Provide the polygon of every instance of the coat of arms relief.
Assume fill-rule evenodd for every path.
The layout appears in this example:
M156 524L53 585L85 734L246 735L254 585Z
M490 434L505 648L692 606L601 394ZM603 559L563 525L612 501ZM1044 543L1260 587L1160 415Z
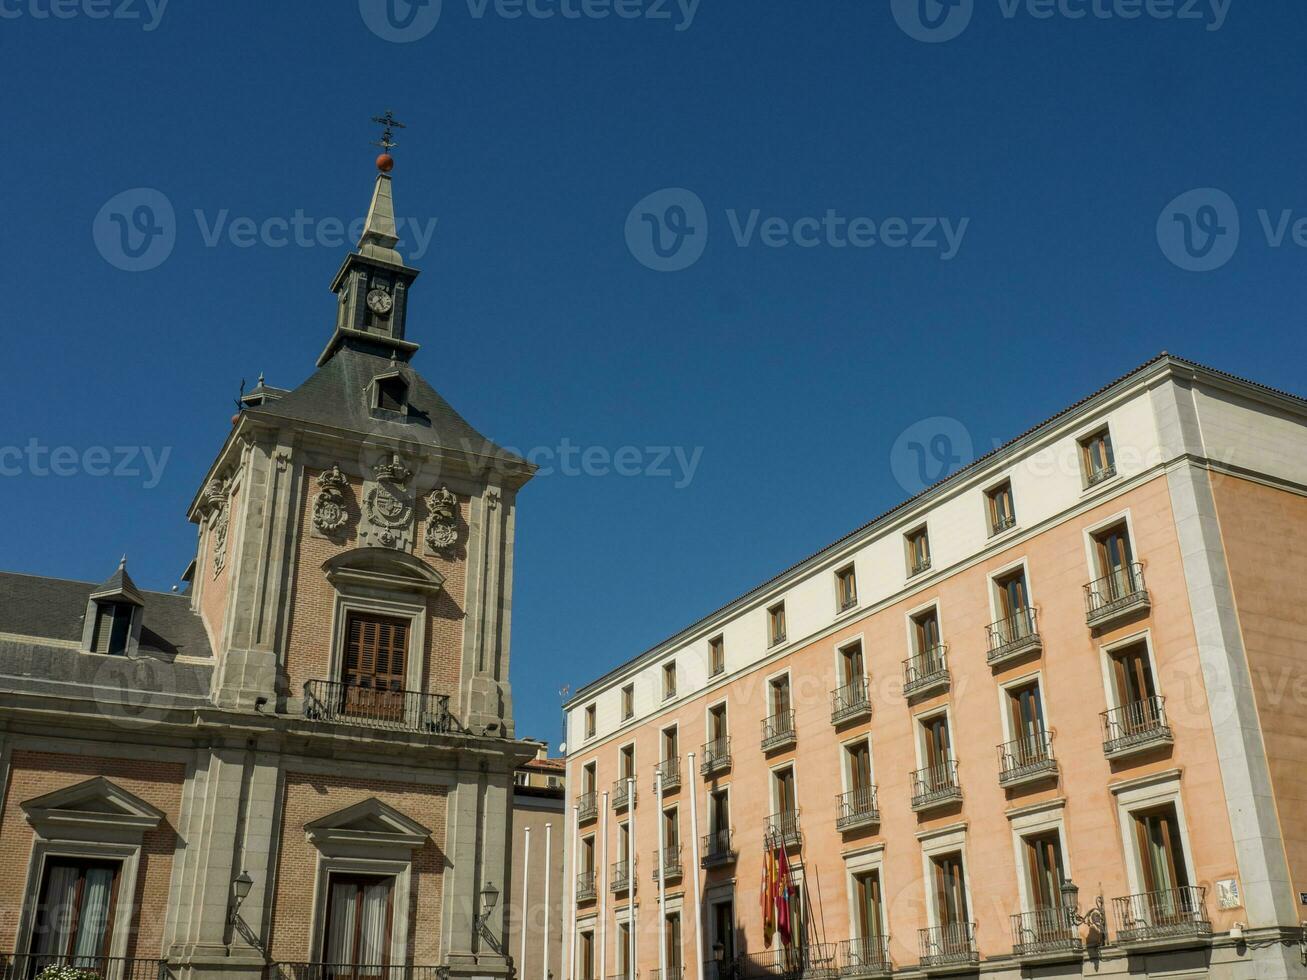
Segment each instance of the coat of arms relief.
M457 543L458 537L457 521L458 503L456 496L445 486L440 486L429 493L424 501L428 512L425 537L428 548L431 552L440 553L449 551Z
M415 493L409 485L412 473L403 463L397 453L374 467L374 479L365 482L363 490L363 519L360 525L359 537L362 542L368 545L407 551L412 551L415 519Z

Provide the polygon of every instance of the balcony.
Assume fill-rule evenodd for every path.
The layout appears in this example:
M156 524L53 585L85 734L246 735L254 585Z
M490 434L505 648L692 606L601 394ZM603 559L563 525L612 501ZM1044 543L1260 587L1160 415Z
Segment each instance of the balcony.
M1118 568L1109 575L1084 585L1087 625L1092 628L1100 628L1150 606L1150 596L1145 586L1142 565L1137 561Z
M613 894L622 894L630 891L632 887L634 876L633 862L628 859L616 861L611 865L610 876L610 889Z
M1116 468L1114 463L1108 463L1097 468L1089 469L1086 473L1086 488L1091 488L1114 478L1117 474Z
M1212 928L1205 909L1205 887L1186 886L1177 888L1112 899L1117 927L1117 942L1123 945L1139 945L1196 939L1211 936Z
M166 962L160 959L138 959L84 956L71 956L0 953L0 975L10 980L29 980L49 969L61 970L66 969L94 975L102 980L166 980L171 974Z
M1168 724L1165 709L1165 699L1159 696L1153 696L1102 713L1104 754L1109 759L1115 759L1173 743L1173 734Z
M612 791L611 802L614 813L627 809L636 803L636 793L634 780L626 777L614 781Z
M948 760L946 763L912 772L913 795L910 807L915 811L920 812L963 800L958 775L957 760Z
M665 972L667 980L683 980L684 974L684 970L683 966L676 964L668 966ZM650 974L651 980L663 980L664 975L664 971L657 969L651 969Z
M835 726L859 719L870 718L872 710L869 694L869 685L867 677L861 677L831 692L831 721Z
M337 964L316 962L276 962L269 964L266 974L267 980L439 980L443 968L438 966Z
M839 832L877 825L880 820L876 787L872 785L843 794L837 798L839 806L836 825Z
M1074 957L1080 955L1083 949L1078 929L1070 921L1067 910L1062 908L1040 908L1028 912L1011 915L1011 924L1015 957L1028 960L1054 959L1066 955Z
M377 729L425 734L445 734L460 730L449 710L449 696L404 690L388 690L324 680L311 680L305 683L302 710L305 719L316 722L343 724Z
M949 689L950 677L947 659L947 646L941 644L903 661L904 673L904 697L911 697Z
M704 835L702 843L701 867L706 869L733 864L737 856L733 841L733 832L729 830L720 830Z
M661 876L668 881L681 879L682 873L681 844L677 843L664 845L662 859ZM654 861L653 879L656 883L660 879L659 858L658 849L654 849Z
M910 560L908 571L909 578L923 574L931 568L932 562L929 556L923 557L915 557Z
M809 943L803 946L796 944L788 948L780 946L778 941L777 949L743 955L735 961L735 980L816 980L831 980L839 976L836 955L836 945L832 943Z
M1002 787L1009 788L1058 776L1058 764L1053 753L1053 733L1045 731L1040 731L998 746L1000 773L999 780Z
M980 961L975 939L975 923L965 922L919 930L920 967L924 970L976 965Z
M729 770L732 766L731 747L731 740L729 736L724 736L705 743L702 747L702 760L700 768L701 775L706 777Z
M596 872L592 871L579 873L576 880L576 890L575 901L580 902L594 901L597 897L596 878Z
M655 766L655 794L657 790L658 777L661 776L662 789L663 793L679 789L681 782L681 771L678 757L664 760Z
M795 714L793 710L785 710L777 713L763 720L762 724L761 747L764 752L770 752L793 746L797 740L795 725Z
M577 818L579 822L585 822L596 819L598 815L597 795L593 790L577 797L576 803L577 811Z
M765 826L765 838L770 842L782 842L787 846L798 846L801 842L801 834L799 820L799 809L794 809L780 812L767 818Z
M1039 652L1042 647L1042 640L1038 631L1036 611L1032 608L1025 608L1008 618L993 623L986 627L988 644L987 663L993 667Z
M845 978L863 978L889 976L893 970L889 952L888 938L883 936L873 936L869 938L847 940L838 944L837 963L839 975Z

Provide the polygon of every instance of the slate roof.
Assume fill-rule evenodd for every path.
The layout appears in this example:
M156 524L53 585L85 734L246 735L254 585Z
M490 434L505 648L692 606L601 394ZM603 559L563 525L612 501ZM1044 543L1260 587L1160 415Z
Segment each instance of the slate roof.
M0 572L0 633L33 638L38 646L40 638L80 644L89 596L101 589L95 584L5 572ZM212 651L201 618L190 609L190 599L183 595L140 591L144 606L140 644L142 651L170 658L178 655L212 658Z
M251 409L252 413L310 423L316 423L358 432L379 434L424 445L478 455L525 467L530 467L521 457L496 444L475 429L407 363L368 353L346 345L340 349L308 379L296 389ZM397 372L409 383L409 416L407 421L378 418L370 411L363 393L374 377Z

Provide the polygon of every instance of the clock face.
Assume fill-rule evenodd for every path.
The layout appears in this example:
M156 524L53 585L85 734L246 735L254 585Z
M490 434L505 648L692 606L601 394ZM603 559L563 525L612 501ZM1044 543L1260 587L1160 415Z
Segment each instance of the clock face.
M367 300L368 307L375 313L382 315L389 313L393 305L393 301L391 295L383 289L374 289L368 293Z

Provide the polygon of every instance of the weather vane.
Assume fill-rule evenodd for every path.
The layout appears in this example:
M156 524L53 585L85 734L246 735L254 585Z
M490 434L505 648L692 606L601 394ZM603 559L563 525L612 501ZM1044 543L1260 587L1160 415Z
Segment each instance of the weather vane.
M393 138L395 129L405 129L405 125L394 118L392 110L388 109L384 116L373 117L373 122L383 126L384 130L381 139L373 144L383 149L383 153L378 158L377 163L378 169L385 173L393 169L394 163L390 151L398 145Z

